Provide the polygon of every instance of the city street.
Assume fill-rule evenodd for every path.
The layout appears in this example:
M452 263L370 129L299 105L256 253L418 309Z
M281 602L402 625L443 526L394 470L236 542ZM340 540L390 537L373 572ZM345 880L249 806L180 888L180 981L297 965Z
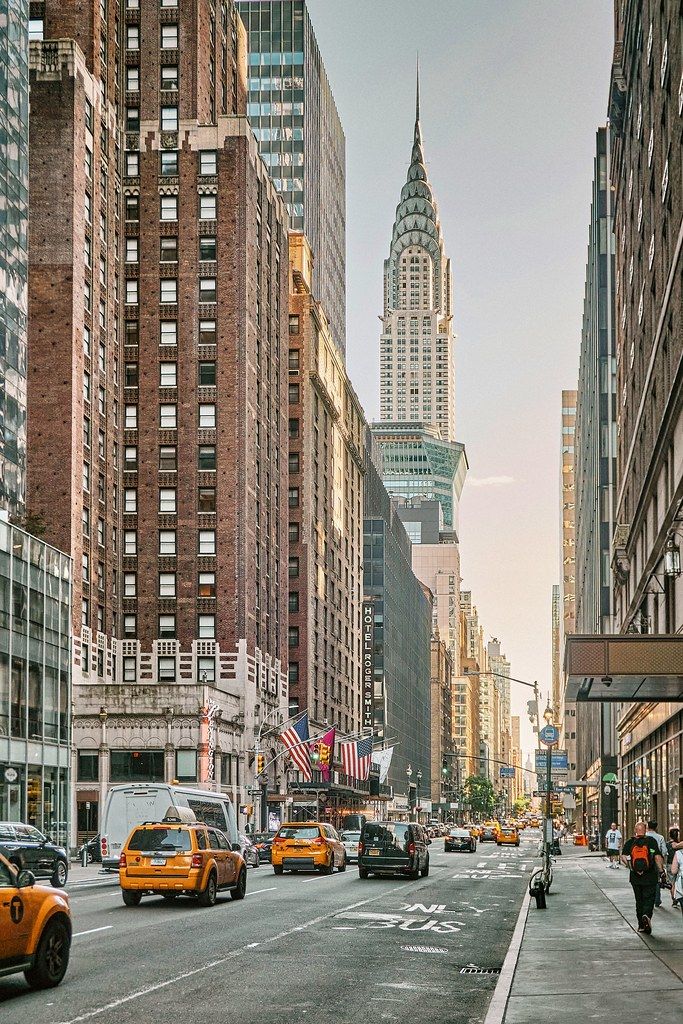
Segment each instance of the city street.
M431 1022L482 1022L498 975L471 973L472 968L500 970L508 947L537 850L538 832L524 833L520 849L480 844L476 853L443 853L443 840L432 841L429 877L418 880L359 878L355 864L330 877L310 874L275 876L268 864L249 871L247 898L241 904L222 894L215 908L203 909L186 899L171 904L150 896L136 909L123 907L118 887L96 877L92 884L70 884L74 931L70 968L61 987L47 992L30 992L21 976L0 980L0 1022L30 1019L33 1024L75 1024L82 1021L120 1022L147 1020L296 1022L354 1022L360 1019L403 1020L418 1016Z

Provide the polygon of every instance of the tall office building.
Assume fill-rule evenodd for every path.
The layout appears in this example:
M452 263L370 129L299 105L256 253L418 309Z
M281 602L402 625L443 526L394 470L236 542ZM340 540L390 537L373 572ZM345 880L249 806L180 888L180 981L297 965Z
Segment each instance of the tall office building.
M269 172L288 209L291 229L305 233L313 252L313 293L326 311L332 337L343 356L345 352L346 309L345 246L346 205L345 200L345 138L305 0L238 0L237 7L247 28L249 53L247 113Z
M22 513L25 499L27 330L28 222L28 78L29 2L18 0L0 8L0 74L3 84L0 90L0 203L3 212L0 221L0 508L14 514Z
M607 127L597 130L588 246L575 431L575 562L576 632L585 634L613 632L613 583L611 557L616 491L617 404L616 397L616 362L614 309L614 239L612 223L612 193L610 187L610 137ZM605 773L614 773L617 767L616 710L613 704L580 702L565 707L565 730L576 733L576 778L594 784L577 791L579 816L583 829L605 828L617 815L617 790L605 793L601 781Z
M679 633L683 627L683 577L680 572L681 527L683 488L680 448L683 431L683 410L680 366L683 349L683 176L680 132L683 109L681 19L680 4L671 0L624 0L616 9L610 112L611 156L610 182L614 201L617 442L617 487L614 517L615 632ZM681 807L679 738L683 723L680 704L662 702L649 709L641 703L622 709L619 724L624 823L629 835L637 818L657 817L660 831L679 825Z
M576 449L575 445L577 392L572 390L562 390L561 425L560 498L560 531L561 553L559 637L560 665L563 657L566 635L576 632L576 595L575 578L576 572L575 499ZM569 766L576 765L576 748L575 707L571 704L565 704L564 691L560 684L561 674L557 679L551 695L553 713L556 721L562 727ZM568 795L563 799L568 817L573 817L574 798Z

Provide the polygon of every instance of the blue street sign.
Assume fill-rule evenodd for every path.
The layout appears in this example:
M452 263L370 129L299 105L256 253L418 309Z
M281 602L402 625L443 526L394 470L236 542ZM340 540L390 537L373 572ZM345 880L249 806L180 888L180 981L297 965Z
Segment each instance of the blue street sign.
M558 728L552 725L546 725L540 730L539 737L542 743L548 746L551 746L557 743L559 739L559 732Z
M511 766L501 766L499 770L499 774L501 778L515 778L515 768Z
M553 772L558 771L562 771L566 772L568 768L568 758L566 750L555 749L551 753L551 767ZM537 772L545 772L547 769L547 751L543 750L535 750L535 767Z

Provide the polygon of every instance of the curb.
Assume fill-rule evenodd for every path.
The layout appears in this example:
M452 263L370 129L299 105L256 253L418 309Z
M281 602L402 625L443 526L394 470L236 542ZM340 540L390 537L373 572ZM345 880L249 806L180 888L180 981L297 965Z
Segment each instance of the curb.
M527 887L509 947L485 1019L483 1024L502 1024L507 1007L509 995L512 985L526 926L529 907L531 897Z

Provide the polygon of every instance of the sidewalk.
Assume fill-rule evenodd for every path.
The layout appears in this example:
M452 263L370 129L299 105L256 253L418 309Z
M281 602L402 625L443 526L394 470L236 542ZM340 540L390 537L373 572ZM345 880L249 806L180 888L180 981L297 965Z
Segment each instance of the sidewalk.
M93 884L118 884L118 874L115 872L101 872L101 865L98 863L92 863L85 867L76 862L72 862L69 867L67 886L67 890L74 884L80 886L90 883Z
M608 870L605 859L573 847L563 847L563 855L554 864L554 880L546 910L537 910L533 899L530 903L507 1006L501 1020L508 1024L584 1024L593 1019L627 1019L641 1016L651 1024L683 1019L683 913L671 907L669 892L662 892L663 908L655 910L651 937L637 933L633 895L626 869Z

